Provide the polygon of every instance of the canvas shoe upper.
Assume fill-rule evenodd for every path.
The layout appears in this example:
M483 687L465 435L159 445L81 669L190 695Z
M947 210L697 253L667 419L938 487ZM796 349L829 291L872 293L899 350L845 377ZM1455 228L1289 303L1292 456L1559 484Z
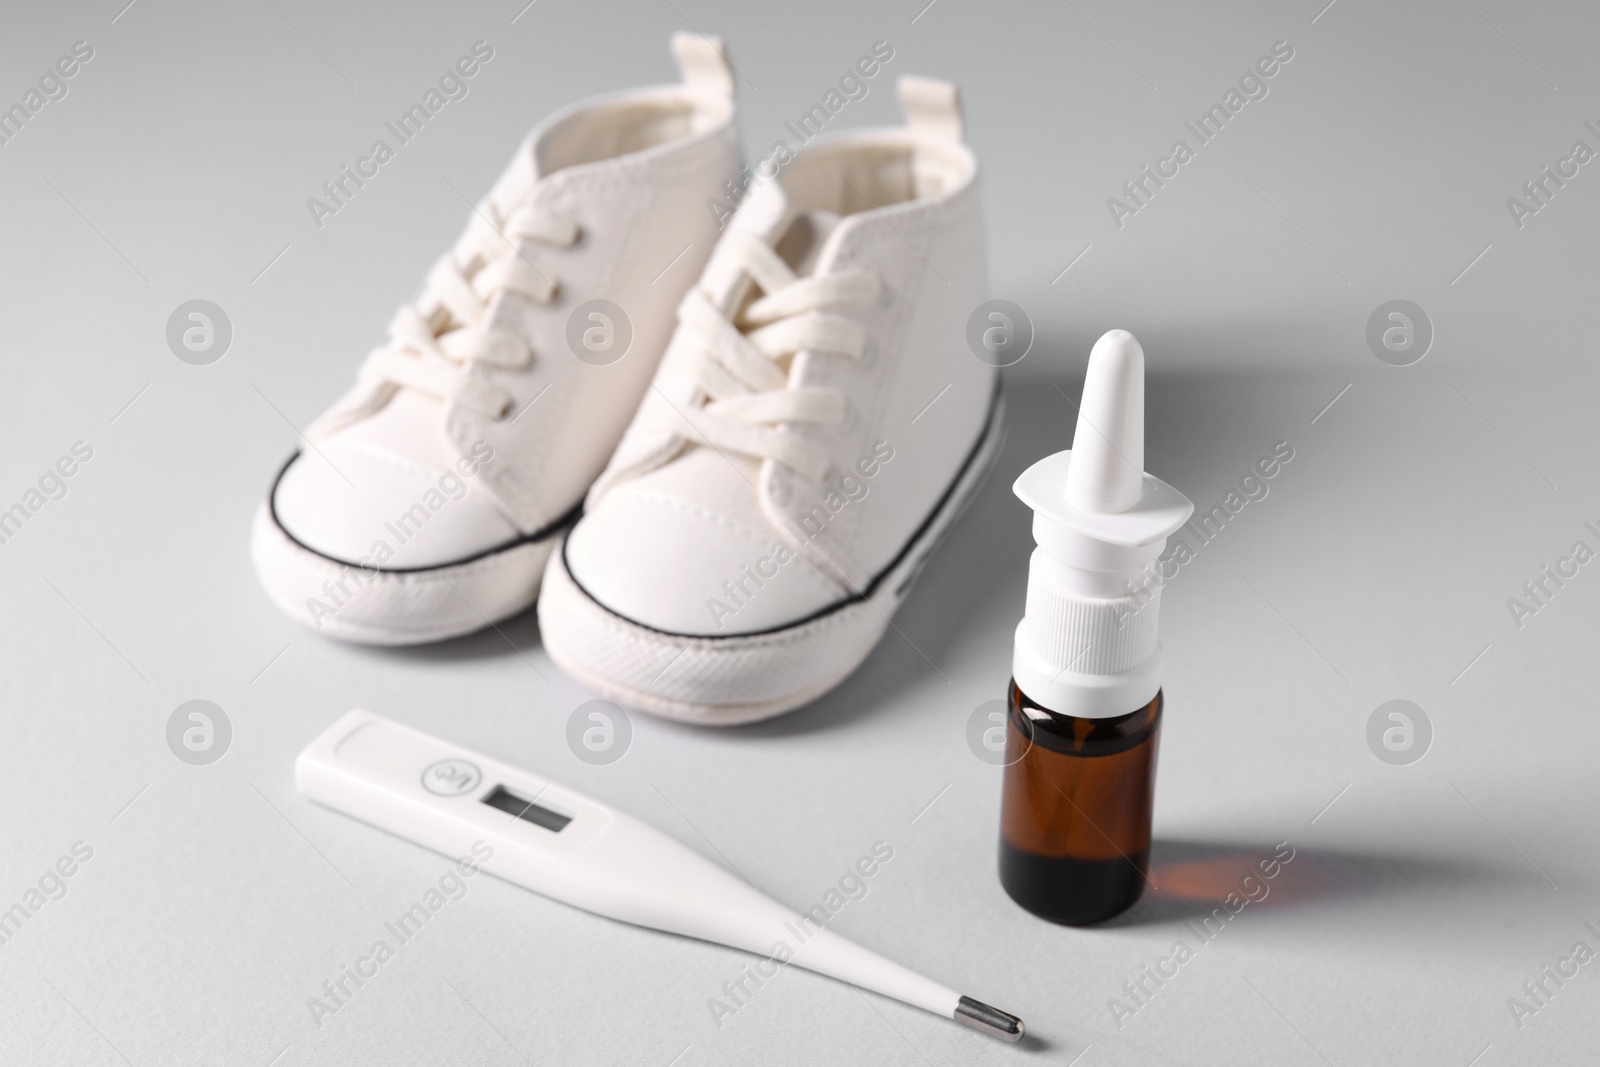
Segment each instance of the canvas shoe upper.
M841 681L874 645L929 549L977 485L998 441L999 413L995 368L975 358L965 342L966 319L985 298L983 235L973 154L963 145L956 90L946 84L908 77L900 84L909 126L818 138L750 196L731 221L698 285L682 300L678 327L650 392L547 574L539 611L546 648L555 660L588 684L635 708L706 722L750 721L802 704Z
M396 314L386 343L368 355L355 386L307 430L307 447L285 465L259 514L252 542L257 571L270 594L292 616L336 636L385 644L430 640L474 630L531 604L544 560L626 429L671 334L676 305L713 250L717 220L706 207L739 172L730 69L717 41L682 33L672 39L684 82L580 103L535 128L485 199L474 208L463 237L430 271L421 295Z

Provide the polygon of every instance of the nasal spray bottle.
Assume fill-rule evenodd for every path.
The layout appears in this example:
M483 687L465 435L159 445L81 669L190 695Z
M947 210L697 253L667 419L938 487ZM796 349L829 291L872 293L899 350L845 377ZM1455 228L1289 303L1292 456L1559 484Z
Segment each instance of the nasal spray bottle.
M1021 474L1013 490L1036 514L1025 616L1017 629L1007 722L1000 853L1000 880L1010 896L1028 911L1054 922L1076 925L1098 922L1124 911L1138 899L1148 879L1155 764L1163 709L1158 632L1161 585L1158 560L1169 536L1188 521L1194 506L1180 492L1144 471L1144 355L1132 334L1115 329L1101 337L1091 352L1072 449L1043 458Z

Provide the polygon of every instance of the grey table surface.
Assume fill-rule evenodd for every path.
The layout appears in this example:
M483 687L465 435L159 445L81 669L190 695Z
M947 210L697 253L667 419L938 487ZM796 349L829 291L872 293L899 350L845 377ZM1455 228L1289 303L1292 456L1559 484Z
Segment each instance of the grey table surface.
M513 0L455 5L103 0L9 8L0 18L0 104L19 99L79 40L94 54L1 150L0 505L17 503L76 442L93 454L0 550L0 907L32 912L0 947L0 1061L9 1064L825 1064L1551 1064L1595 1062L1600 1031L1595 664L1600 565L1583 565L1532 612L1510 604L1598 528L1595 327L1600 168L1577 160L1575 142L1600 150L1599 8L1492 1L1002 5L949 0L768 6L677 0L622 5ZM993 292L1026 308L1038 333L1028 358L1006 370L1011 434L999 467L860 673L813 706L766 725L712 733L637 716L625 758L594 768L567 749L566 720L591 695L548 662L532 615L439 647L386 652L328 642L279 615L256 586L246 551L252 511L298 433L341 389L530 126L559 105L594 93L674 79L664 42L676 28L723 34L740 72L741 128L751 156L765 153L878 40L895 56L836 127L898 122L890 77L913 71L959 81L985 186ZM994 877L999 774L967 747L970 716L1003 693L1032 541L1009 482L1033 459L1068 445L1089 344L1108 327L1133 329L1149 353L1149 468L1208 508L1281 441L1295 457L1165 591L1166 717L1151 891L1126 917L1092 930L1046 926L1011 905ZM293 756L334 718L360 704L557 778L635 813L798 906L816 901L879 840L895 853L834 928L1026 1018L1034 1038L1013 1048L827 979L791 970L717 1022L709 1004L750 958L595 918L490 879L476 880L333 1015L317 1020L306 1004L445 873L446 860L306 802L292 787ZM473 85L338 215L315 227L304 202L478 39L496 51ZM1107 205L1280 41L1294 57L1135 213ZM234 337L220 361L192 367L167 349L168 315L199 297L225 309ZM233 726L223 758L193 767L168 750L168 717L189 699L214 701ZM1368 720L1389 700L1410 700L1432 724L1423 759L1394 766L1368 747ZM1368 318L1397 298L1422 308L1433 337L1424 359L1381 361L1367 343ZM1285 847L1295 858L1211 940L1195 930L1258 861ZM1177 973L1135 1000L1123 988L1157 965ZM1569 175L1534 202L1523 189L1549 166Z

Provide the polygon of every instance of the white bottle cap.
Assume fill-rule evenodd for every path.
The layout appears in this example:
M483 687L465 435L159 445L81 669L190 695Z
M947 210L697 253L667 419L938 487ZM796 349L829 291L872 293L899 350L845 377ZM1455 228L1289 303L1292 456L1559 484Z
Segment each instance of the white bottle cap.
M1125 330L1112 330L1097 340L1090 357L1072 450L1059 452L1035 463L1018 478L1013 491L1035 512L1033 534L1038 547L1031 558L1026 613L1016 632L1013 674L1020 689L1035 702L1060 714L1099 719L1131 713L1153 699L1160 687L1158 630L1161 582L1157 561L1170 535L1188 521L1194 506L1182 493L1144 471L1144 354L1137 340Z

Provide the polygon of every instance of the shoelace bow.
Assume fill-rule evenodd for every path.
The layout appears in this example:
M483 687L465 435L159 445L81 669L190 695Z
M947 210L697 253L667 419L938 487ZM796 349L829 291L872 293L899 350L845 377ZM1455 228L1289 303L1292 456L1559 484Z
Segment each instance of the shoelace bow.
M813 481L824 481L832 461L821 444L789 429L792 425L838 425L847 420L849 401L837 388L789 387L787 373L778 361L801 351L822 351L858 360L868 343L864 328L852 318L831 313L833 309L867 306L878 299L883 287L874 276L856 270L799 279L773 249L755 237L733 233L724 238L740 267L764 293L733 320L720 311L697 286L680 304L679 319L693 345L695 361L691 372L706 402L687 415L688 430L675 421L673 431L699 444L781 463Z
M511 290L543 304L555 298L557 283L522 257L514 248L517 241L531 241L568 248L578 239L579 226L524 206L513 210L504 220L491 201L486 216L475 212L468 228L453 248L434 264L418 302L401 307L388 327L389 343L370 352L361 370L362 380L411 389L466 405L488 418L499 419L509 414L513 396L477 367L517 369L528 365L533 355L526 340L517 333L490 327L486 309L497 294Z

